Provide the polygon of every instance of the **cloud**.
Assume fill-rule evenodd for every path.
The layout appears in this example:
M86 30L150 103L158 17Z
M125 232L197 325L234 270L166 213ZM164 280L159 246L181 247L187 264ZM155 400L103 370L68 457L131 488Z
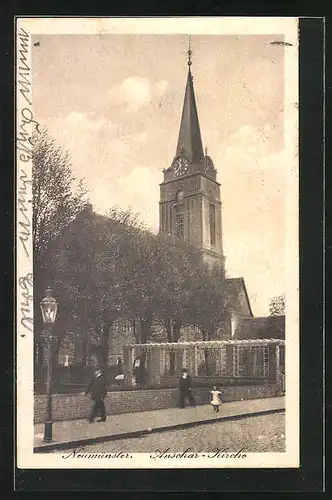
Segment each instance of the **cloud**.
M81 113L74 111L67 116L61 116L56 120L52 119L49 123L46 121L46 125L54 136L62 143L68 145L75 144L77 150L87 146L87 142L94 142L96 138L98 138L100 133L106 132L109 136L113 135L116 129L115 125L111 121L106 119L106 117L98 115L94 113Z
M169 86L169 82L165 80L160 80L162 81L158 81L155 85L155 94L159 97L165 93Z
M218 177L221 182L221 196L223 204L223 222L224 250L227 258L226 263L229 274L233 276L244 276L247 282L248 290L260 290L260 310L254 311L259 314L264 314L267 310L269 296L284 292L285 282L284 268L285 260L285 196L287 168L291 163L284 150L278 151L271 151L270 126L259 128L248 126L243 126L222 145L222 160L219 170Z
M81 113L74 111L67 116L66 120L69 126L77 129L78 128L91 131L97 131L104 127L106 123L106 119L104 117L100 117L97 119L93 119L93 114L89 113Z
M132 170L126 177L120 176L118 180L118 184L129 192L136 195L144 196L145 192L149 190L152 180L152 175L147 167L139 166Z
M168 83L166 80L162 80L155 82L150 82L149 78L144 78L136 76L126 78L121 84L112 86L108 91L106 100L110 103L119 106L125 105L127 113L134 114L138 112L145 105L152 102L153 99L161 97L166 91L168 87Z
M220 152L220 156L228 156L241 157L246 156L248 161L243 164L243 168L245 169L251 166L253 158L259 158L268 154L274 150L274 132L272 128L269 124L266 124L261 127L257 127L250 125L244 125L240 128L222 143L222 151Z
M121 91L123 99L124 104L127 106L129 111L135 112L141 107L147 103L151 100L151 86L149 80L146 78L136 77L132 77L124 80L121 86Z
M149 225L157 230L159 222L158 203L159 199L158 182L160 182L159 175L153 174L147 166L136 166L127 176L120 176L118 180L118 184L124 201L136 211L140 213L142 219L146 221Z
M105 184L104 180L96 178L93 183L93 187L91 191L91 199L96 210L102 213L106 213L111 207L116 205L124 209L131 208L135 213L139 213L141 219L150 227L157 231L159 222L158 205L159 197L158 184L161 180L145 166L136 166L126 175L121 175L112 182Z
M284 184L287 166L287 161L285 150L275 151L273 147L273 134L269 125L259 128L247 125L242 127L221 145L219 168L218 176L224 187L232 190L233 197L234 201L240 194L251 198L250 207L255 207L255 198L259 198L258 202L261 203L261 197L266 197L265 203L261 204L261 209L269 203L269 199L284 190Z

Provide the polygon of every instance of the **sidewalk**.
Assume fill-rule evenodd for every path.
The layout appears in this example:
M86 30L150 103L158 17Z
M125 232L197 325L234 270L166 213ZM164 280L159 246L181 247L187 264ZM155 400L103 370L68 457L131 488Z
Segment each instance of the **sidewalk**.
M190 427L197 425L219 421L243 418L265 414L281 412L285 411L285 404L284 397L271 398L229 402L222 404L219 413L215 413L210 405L203 405L193 408L188 406L184 409L174 408L153 411L108 415L106 422L97 422L90 424L85 419L53 422L53 443L43 443L43 436L44 424L35 424L34 452L44 452L72 448L88 444L126 438L137 437L148 433Z

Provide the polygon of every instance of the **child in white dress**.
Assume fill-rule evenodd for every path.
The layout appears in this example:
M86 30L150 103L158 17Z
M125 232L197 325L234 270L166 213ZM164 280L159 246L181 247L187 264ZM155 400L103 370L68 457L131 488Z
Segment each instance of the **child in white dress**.
M213 386L213 390L211 391L210 392L212 397L211 400L211 404L213 407L214 411L219 412L219 407L222 402L222 393L221 391L217 389L217 386Z

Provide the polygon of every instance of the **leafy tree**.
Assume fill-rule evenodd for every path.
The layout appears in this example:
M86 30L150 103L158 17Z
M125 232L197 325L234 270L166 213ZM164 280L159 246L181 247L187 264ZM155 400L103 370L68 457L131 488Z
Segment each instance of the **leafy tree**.
M109 335L111 334L113 325L115 320L120 317L125 318L134 318L134 311L130 293L133 287L129 266L137 254L137 250L139 238L145 227L138 221L138 216L130 211L113 209L103 220L103 227L99 237L99 243L101 244L96 246L97 250L94 257L97 269L98 291L96 294L96 307L100 314L102 326L102 344L103 362L107 365L108 355Z
M226 290L225 283L225 278L223 270L216 265L212 270L203 262L199 273L197 273L193 281L190 296L190 316L193 324L201 330L202 334L203 340L212 340L220 324L224 319L229 307L229 297Z
M127 254L128 242L134 234L139 234L140 226L136 216L130 212L112 209L108 217L95 214L89 204L64 230L61 235L49 245L47 277L54 287L54 292L59 302L59 319L56 324L58 340L58 346L68 335L68 327L73 331L72 323L75 316L75 323L82 332L83 348L83 366L87 356L87 346L91 330L100 340L100 361L107 366L109 337L111 333L114 322L119 316L123 317L131 314L128 302L128 275Z
M231 294L229 288L226 283L224 270L220 266L216 265L212 268L207 265L202 263L199 270L195 276L190 291L190 306L189 313L192 324L198 328L201 332L203 341L208 341L218 337L218 330L222 329L229 317L230 310L236 303L237 297ZM207 373L209 373L210 367L209 358L209 353L206 349L205 354L205 365Z
M180 335L180 329L187 317L190 283L190 281L195 272L195 262L196 254L195 250L181 240L174 239L166 235L161 234L157 236L156 245L155 265L157 278L154 297L156 314L164 323L166 329L168 342L178 342Z
M77 179L72 171L69 154L58 145L45 128L37 127L33 134L32 166L33 225L34 290L35 300L34 304L35 342L35 354L38 349L42 350L42 345L39 341L39 334L42 329L42 322L39 307L39 303L44 293L45 287L50 284L47 278L47 271L49 264L47 257L48 246L68 225L87 204L86 191L83 181ZM42 361L42 354L38 359Z
M165 328L168 342L179 342L181 327L191 321L188 314L189 308L189 302L191 283L197 271L200 259L199 251L182 240L172 238L161 233L157 238L156 257L156 281L154 293L154 304L156 315L162 322ZM170 366L171 374L174 370L175 364L175 353L171 353L170 358Z
M270 299L269 306L269 310L270 316L274 316L283 315L285 314L285 294L281 294L279 295L274 297Z
M141 230L131 234L123 251L122 255L125 262L125 274L124 276L126 289L125 298L129 314L133 318L138 318L140 327L139 330L139 335L136 340L141 343L146 343L149 339L151 335L151 329L153 321L154 311L154 293L157 281L156 270L156 237L147 230Z

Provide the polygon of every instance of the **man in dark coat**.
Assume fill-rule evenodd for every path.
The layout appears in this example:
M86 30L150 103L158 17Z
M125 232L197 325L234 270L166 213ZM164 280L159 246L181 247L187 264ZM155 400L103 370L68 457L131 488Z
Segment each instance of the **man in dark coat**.
M180 398L180 407L184 409L186 400L193 406L195 406L195 402L194 398L192 394L191 382L191 378L188 373L187 369L183 369L179 384Z
M135 382L138 387L142 387L144 385L146 377L146 370L144 365L145 363L145 359L144 355L140 355L135 359L133 367L133 375L135 379Z
M90 423L94 422L96 416L100 411L100 417L99 422L106 422L106 412L104 403L104 399L107 394L106 380L101 370L96 370L93 377L88 386L86 390L85 394L91 393L91 398L94 402L89 415L88 419Z
M121 357L118 357L117 360L116 365L117 363L117 373L118 375L123 374L123 363Z

